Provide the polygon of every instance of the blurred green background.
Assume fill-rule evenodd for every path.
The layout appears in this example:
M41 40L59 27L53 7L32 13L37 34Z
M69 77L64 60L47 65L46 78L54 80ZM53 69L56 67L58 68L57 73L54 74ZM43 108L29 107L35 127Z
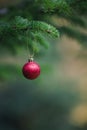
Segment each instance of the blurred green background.
M0 0L0 21L6 21L10 22L16 16L22 16L31 20L39 20L44 21L53 25L59 30L60 34L60 38L56 39L48 39L50 43L48 50L46 50L41 47L39 53L35 55L35 61L39 63L41 67L41 75L35 80L28 80L23 77L22 72L22 68L28 58L26 50L26 43L22 43L18 41L14 43L14 39L4 34L4 43L1 36L0 39L0 130L87 130L87 47L87 0L58 0L55 1L51 0L24 0L26 1L18 0ZM55 5L56 2L58 2L56 7Z

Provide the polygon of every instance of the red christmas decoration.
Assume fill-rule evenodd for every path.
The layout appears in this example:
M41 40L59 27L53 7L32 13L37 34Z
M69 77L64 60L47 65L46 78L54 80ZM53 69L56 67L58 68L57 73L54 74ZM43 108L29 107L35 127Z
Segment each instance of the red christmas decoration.
M26 77L28 79L32 80L37 78L40 74L40 68L39 64L38 64L32 60L30 60L26 63L25 63L22 69L22 70L24 77Z

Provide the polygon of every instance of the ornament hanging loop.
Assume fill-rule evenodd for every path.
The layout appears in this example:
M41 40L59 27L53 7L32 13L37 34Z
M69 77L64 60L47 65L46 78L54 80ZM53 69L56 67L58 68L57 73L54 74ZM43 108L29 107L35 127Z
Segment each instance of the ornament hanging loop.
M28 62L33 62L34 59L31 55L28 60Z

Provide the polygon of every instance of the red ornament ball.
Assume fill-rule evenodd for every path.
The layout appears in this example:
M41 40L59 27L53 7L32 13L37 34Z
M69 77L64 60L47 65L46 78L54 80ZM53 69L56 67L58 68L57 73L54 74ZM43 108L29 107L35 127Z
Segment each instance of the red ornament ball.
M22 70L24 77L26 77L28 79L32 80L37 78L40 74L40 67L38 63L37 65L37 63L33 61L28 61L30 62L25 63L22 69Z

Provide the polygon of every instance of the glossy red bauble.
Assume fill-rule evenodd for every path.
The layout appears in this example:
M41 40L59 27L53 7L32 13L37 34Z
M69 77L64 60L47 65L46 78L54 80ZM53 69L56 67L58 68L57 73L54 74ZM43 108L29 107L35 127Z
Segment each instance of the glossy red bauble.
M37 78L40 74L40 67L38 63L37 65L37 63L33 61L28 61L30 62L25 63L22 70L24 77L28 78L26 79L31 79L32 80Z

